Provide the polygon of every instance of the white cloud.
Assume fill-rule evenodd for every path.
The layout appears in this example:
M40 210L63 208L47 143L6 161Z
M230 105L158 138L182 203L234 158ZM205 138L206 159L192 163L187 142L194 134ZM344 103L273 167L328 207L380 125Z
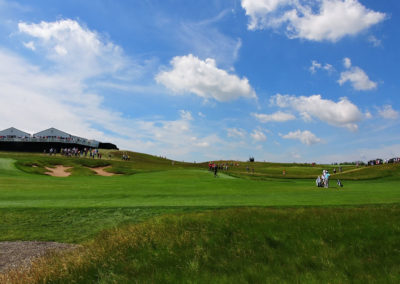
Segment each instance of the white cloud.
M79 76L91 77L103 73L113 73L124 68L131 63L128 58L124 57L122 49L108 40L103 38L96 32L84 27L74 20L67 19L54 22L47 22L43 21L38 24L33 23L29 24L21 21L18 25L20 33L34 38L34 41L30 41L28 48L35 46L37 51L43 51L49 60L57 63L60 69L69 70L74 74L78 73Z
M322 68L322 67L321 63L318 62L314 60L313 59L312 64L309 69L312 74L314 74L318 69Z
M312 117L316 117L322 121L334 126L345 127L352 131L358 130L357 122L362 120L363 116L357 106L353 104L346 98L341 98L337 103L330 100L322 99L321 95L303 96L296 97L296 96L277 94L271 98L271 103L283 108L290 108L297 111L305 118L309 119Z
M367 119L371 119L373 116L372 115L368 110L365 114L365 118Z
M252 98L256 98L255 92L250 85L247 78L240 79L237 75L229 74L227 71L217 68L215 60L209 58L204 61L190 54L186 56L179 56L175 57L171 60L172 70L166 71L162 71L156 75L156 81L177 94L192 93L197 95L205 99L214 99L218 101L223 102L234 100L240 97Z
M307 130L303 131L297 130L298 131L290 132L286 135L282 135L282 138L287 139L293 139L298 140L302 143L306 145L311 145L322 142L321 141L321 139L317 137L311 132Z
M334 69L332 65L330 64L325 64L323 67L323 69L329 72L333 71Z
M191 112L183 110L180 110L179 112L182 119L185 120L193 120L193 118Z
M313 0L307 1L285 0L242 0L242 5L250 19L248 27L251 30L267 28L278 28L285 25L287 34L291 38L299 38L314 41L323 41L325 40L335 42L346 36L355 35L384 20L386 16L384 13L372 11L364 6L356 0Z
M242 129L234 128L229 128L228 127L227 132L228 137L234 137L245 138L246 134L246 131Z
M83 92L83 85L71 78L58 75L48 74L40 70L37 66L31 65L19 57L11 53L0 49L0 86L1 90L0 103L3 107L0 117L2 127L14 126L20 128L30 131L36 131L41 130L45 127L55 126L73 134L91 138L101 139L103 133L92 128L91 124L102 118L106 123L113 121L118 123L121 115L101 107L102 98L97 95Z
M265 123L268 122L285 122L290 120L294 120L296 117L292 114L279 111L272 114L266 114L252 113L251 115L261 122Z
M370 42L374 47L378 47L382 46L382 41L376 37L372 35L368 37L368 42Z
M267 139L266 135L260 130L255 129L255 130L250 134L254 141L255 140L256 142L260 142L268 140Z
M350 82L352 86L355 90L371 90L376 88L377 87L377 83L370 80L368 76L361 68L357 67L352 67L351 70L342 72L339 80L338 81L339 84L342 85L347 82Z
M378 112L380 116L386 119L397 119L399 116L399 112L393 109L391 105L386 105L379 109L378 107Z
M322 69L328 72L332 72L334 69L332 65L327 63L324 65L315 60L312 60L312 63L310 67L309 66L309 71L313 74L314 74L318 71L316 70Z
M204 142L200 142L193 144L198 147L205 148L210 146L210 143L206 141L202 141Z
M35 51L36 49L35 45L33 41L30 41L25 43L24 41L23 45L27 48L32 50Z
M267 15L273 12L278 9L278 7L289 4L292 1L288 0L242 0L241 3L242 7L245 9L246 13L250 18L250 22L248 26L249 30L253 30L265 27L269 25L267 19Z
M355 90L371 90L376 88L377 87L377 83L370 80L368 76L361 68L354 66L352 66L351 61L349 58L344 58L344 64L343 62L345 68L350 69L347 71L345 71L340 74L340 78L338 81L339 84L342 85L347 82L350 82L352 86Z
M343 64L345 68L349 69L352 65L351 60L350 58L344 58L343 60Z

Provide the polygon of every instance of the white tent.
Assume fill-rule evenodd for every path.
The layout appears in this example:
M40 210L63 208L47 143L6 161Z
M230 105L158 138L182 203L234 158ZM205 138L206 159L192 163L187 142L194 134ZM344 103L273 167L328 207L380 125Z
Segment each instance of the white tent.
M13 127L10 127L10 128L0 131L0 137L13 138L18 138L31 137L31 134L24 132Z
M54 128L50 128L34 134L33 133L33 137L40 138L40 137L49 138L73 138L73 136L72 135Z

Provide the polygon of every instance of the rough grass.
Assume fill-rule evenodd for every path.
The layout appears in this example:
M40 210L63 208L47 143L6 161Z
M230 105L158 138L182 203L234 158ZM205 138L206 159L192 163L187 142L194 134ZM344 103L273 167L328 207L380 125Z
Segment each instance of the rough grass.
M83 249L59 257L55 256L43 259L37 262L29 273L11 273L7 277L17 283L217 283L345 283L349 282L386 283L398 283L400 279L400 223L400 209L398 205L390 206L350 208L296 208L276 209L254 208L231 209L192 214L184 214L159 217L137 225L129 225L106 231L99 235L94 241L87 243Z
M52 241L68 243L81 243L89 240L95 237L100 231L129 223L138 223L155 216L180 212L189 212L206 210L206 207L136 207L120 208L115 208L0 208L0 241L14 241L18 240L27 241L31 240L42 241Z

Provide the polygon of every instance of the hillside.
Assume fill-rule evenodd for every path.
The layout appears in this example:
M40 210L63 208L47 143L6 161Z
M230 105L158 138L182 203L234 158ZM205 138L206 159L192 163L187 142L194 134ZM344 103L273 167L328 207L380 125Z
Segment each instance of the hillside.
M16 168L27 173L44 174L46 171L45 167L52 167L56 165L61 165L72 167L72 176L83 176L94 175L94 173L86 168L91 168L105 166L110 166L108 171L118 174L130 175L139 173L171 170L194 169L208 169L208 162L198 163L192 163L177 161L151 155L141 153L126 151L102 150L102 159L93 159L86 157L65 157L60 155L52 156L44 154L5 152L0 152L0 158L14 160ZM214 163L228 165L228 170L220 172L236 177L251 179L267 180L271 178L286 179L314 179L321 174L323 169L329 170L332 175L331 179L352 180L362 180L392 177L396 178L400 177L400 164L388 164L373 166L341 166L343 170L340 174L338 165L322 165L258 162L228 161L214 161ZM126 155L130 157L129 161L122 161L122 155ZM13 166L7 165L9 169ZM335 168L337 173L333 174Z

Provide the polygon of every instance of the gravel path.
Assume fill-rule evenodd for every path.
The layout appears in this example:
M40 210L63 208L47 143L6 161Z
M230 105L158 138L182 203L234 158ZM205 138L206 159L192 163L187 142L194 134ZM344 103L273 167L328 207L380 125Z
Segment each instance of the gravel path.
M23 241L10 242L0 242L0 273L5 272L10 269L17 268L29 267L30 263L36 258L40 257L51 251L64 250L73 249L79 247L78 245L52 242Z

